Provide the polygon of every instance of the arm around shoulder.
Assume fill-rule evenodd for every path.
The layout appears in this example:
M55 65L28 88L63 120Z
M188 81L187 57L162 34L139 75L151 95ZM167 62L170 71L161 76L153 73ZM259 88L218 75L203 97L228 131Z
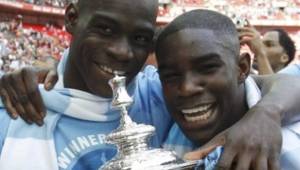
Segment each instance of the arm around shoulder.
M300 120L300 109L299 100L300 102L300 77L283 74L273 74L275 75L263 76L255 76L253 77L260 88L262 93L262 97L261 101L257 105L258 107L262 107L270 111L274 114L271 114L272 118L279 119L283 123L292 122Z

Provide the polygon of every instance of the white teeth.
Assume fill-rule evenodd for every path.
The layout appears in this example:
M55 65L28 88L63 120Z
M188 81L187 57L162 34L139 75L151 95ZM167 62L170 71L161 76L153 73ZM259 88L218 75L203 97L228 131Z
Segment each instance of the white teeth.
M100 65L100 68L106 72L111 73L109 74L123 75L126 73L124 71L114 70L112 68L102 65Z
M212 114L213 110L213 108L211 108L212 104L209 104L200 106L190 109L183 109L182 112L183 113L186 120L192 122L196 121L205 120L209 118Z
M123 71L114 71L114 74L117 75L125 75L125 72Z
M183 109L182 112L186 114L190 114L199 112L203 112L207 110L209 107L210 109L211 104L207 104L209 105L203 105L195 108L189 109Z
M209 118L212 114L212 111L211 110L207 112L208 113L202 114L197 116L185 115L184 116L186 120L187 121L192 122L205 120Z

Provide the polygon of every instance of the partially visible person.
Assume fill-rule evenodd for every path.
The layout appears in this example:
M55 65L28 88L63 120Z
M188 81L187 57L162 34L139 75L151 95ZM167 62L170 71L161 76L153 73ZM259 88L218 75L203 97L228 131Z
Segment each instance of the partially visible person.
M285 67L294 59L296 50L295 44L286 31L282 29L276 29L270 30L265 33L262 38L259 32L255 28L249 25L238 29L240 34L241 44L247 44L255 56L254 62L254 66L258 70L259 74L272 74L277 72Z
M218 133L225 130L235 124L248 124L244 120L245 113L256 104L260 104L261 96L265 93L259 84L270 81L271 77L280 75L267 76L261 77L248 77L250 70L250 55L240 55L240 48L237 30L231 20L227 17L217 12L206 10L196 10L186 13L173 20L159 36L156 50L159 72L168 109L177 124L172 127L165 145L174 150L179 154L183 154L202 146L210 140L218 139L205 151L193 152L186 155L186 159L197 159L201 158L219 145L225 145L224 153L227 149L226 145L231 145L234 141L228 141L223 138L219 138ZM283 144L281 153L277 150L270 150L266 147L271 143L270 139L281 141L281 138L276 138L280 126L273 124L271 128L276 130L269 133L269 137L262 137L263 140L269 141L257 152L253 150L254 145L244 148L238 148L238 153L233 153L225 159L220 154L216 154L210 158L216 161L221 157L217 166L218 169L253 169L257 170L276 169L300 169L300 158L298 155L300 151L300 120L294 122L284 123L282 125ZM266 133L267 129L255 126L263 122L258 121L249 129L240 128L235 130L235 133L246 133L246 131L259 131ZM274 101L274 104L269 105L270 109L276 105L280 105L286 102L299 103L288 99L285 101ZM281 166L278 164L270 164L272 161L281 159ZM286 113L291 114L295 111L299 113L300 107L298 106L291 112ZM254 141L253 137L250 136L244 140ZM300 90L300 87L294 83L293 88ZM273 121L272 119L265 119L266 122ZM298 78L294 77L295 82L299 82ZM273 155L266 159L265 155ZM280 93L284 95L288 91ZM217 150L218 153L223 151Z

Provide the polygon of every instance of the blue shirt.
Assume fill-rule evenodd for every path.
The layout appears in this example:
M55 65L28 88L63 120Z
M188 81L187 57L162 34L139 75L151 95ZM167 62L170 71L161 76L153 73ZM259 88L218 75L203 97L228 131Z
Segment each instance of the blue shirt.
M52 115L59 114L61 115L57 121L54 131L54 137L55 147L58 165L61 170L65 169L80 170L97 169L102 165L109 160L116 154L116 147L105 143L104 137L118 127L120 118L116 118L117 112L109 108L107 113L103 114L105 121L83 120L75 116L80 117L81 111L74 116L68 116L71 109L78 103L86 101L90 101L97 104L94 106L89 103L78 108L87 113L97 111L97 105L98 97L78 90L64 89L55 89L54 91L46 92L41 88L42 97L50 96L54 93L59 93L59 95L64 96L61 100L54 97L54 100L49 101L45 101L47 108L52 108L48 111L46 119L50 119ZM150 139L150 147L161 147L168 134L169 130L173 123L170 116L167 111L162 95L161 87L156 68L152 66L148 66L136 76L132 94L135 101L129 109L129 115L135 122L154 125L156 129L156 134ZM1 150L6 141L9 125L15 120L11 120L3 107L0 110L0 148ZM43 134L29 134L27 129L37 125L28 125L24 122L19 129L24 132L18 134L17 138L43 138ZM80 102L72 102L78 99ZM56 112L63 112L61 113L54 113ZM30 161L31 159L25 160Z
M300 73L300 64L292 64L290 65L289 65L283 69L278 72L278 73L282 73L292 75L298 75L299 77Z

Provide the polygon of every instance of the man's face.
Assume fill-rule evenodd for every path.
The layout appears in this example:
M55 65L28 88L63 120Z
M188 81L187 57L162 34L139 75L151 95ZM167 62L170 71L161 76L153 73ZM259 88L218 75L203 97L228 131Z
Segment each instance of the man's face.
M83 81L87 87L86 91L105 97L110 97L112 93L110 88L108 82L115 74L127 76L127 82L130 82L141 69L147 57L151 47L155 24L157 10L154 1L150 0L121 0L93 0L94 4L87 9L79 10L79 15L77 24L73 34L74 39L70 50L71 50L72 59L76 65L77 68Z
M237 65L235 57L232 51L227 48L225 42L211 31L206 29L186 29L172 34L164 40L161 44L158 60L159 72L167 105L170 112L187 137L200 144L205 142L210 139L216 134L228 126L228 123L233 121L234 113L231 112L234 100L230 100L236 96L238 83L237 77Z
M275 31L269 31L271 32L266 32L263 37L263 43L264 43L268 58L272 68L276 71L278 67L280 67L285 64L281 57L286 54L282 46L280 45L279 40L279 33Z

